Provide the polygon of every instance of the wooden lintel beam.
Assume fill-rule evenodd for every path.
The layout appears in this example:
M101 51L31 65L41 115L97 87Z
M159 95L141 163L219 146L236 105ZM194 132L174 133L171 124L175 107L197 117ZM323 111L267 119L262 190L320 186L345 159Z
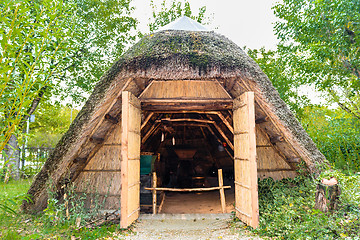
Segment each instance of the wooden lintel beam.
M114 124L116 124L120 121L118 119L114 117L109 114L105 114L105 119L110 122Z
M257 124L260 124L266 122L268 122L269 118L267 117L261 117L263 118L259 118L255 120L256 125Z
M280 142L283 142L284 140L285 139L281 136L272 136L274 137L270 137L270 142L273 144Z
M104 142L104 138L92 137L91 136L90 141L96 144L102 144Z
M175 111L182 110L193 111L197 110L210 111L232 109L233 101L232 99L204 99L194 100L172 99L146 99L141 102L141 108L146 111Z

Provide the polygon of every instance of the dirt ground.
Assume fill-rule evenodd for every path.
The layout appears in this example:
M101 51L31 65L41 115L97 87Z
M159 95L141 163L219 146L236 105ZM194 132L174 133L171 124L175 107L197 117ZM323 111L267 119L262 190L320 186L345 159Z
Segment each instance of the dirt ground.
M136 223L132 233L129 233L125 236L119 236L118 239L131 240L153 240L157 239L186 240L204 240L223 239L230 240L261 239L250 235L244 229L244 225L241 224L236 227L230 226L229 222L231 217L230 213L224 216L224 214L160 214L153 217L149 214L145 215L142 215Z
M210 192L182 193L176 192L167 192L166 194L164 203L160 213L184 214L189 213L222 213L220 200L220 196L219 191L212 191ZM230 189L225 190L226 208L226 213L231 213L234 209L234 190Z

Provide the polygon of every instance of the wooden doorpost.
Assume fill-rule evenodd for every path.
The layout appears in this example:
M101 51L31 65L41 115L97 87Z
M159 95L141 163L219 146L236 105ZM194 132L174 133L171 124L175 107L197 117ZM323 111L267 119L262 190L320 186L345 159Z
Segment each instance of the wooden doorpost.
M233 109L234 141L234 163L235 185L235 204L236 216L242 221L253 228L257 228L259 224L258 190L257 179L256 147L255 120L255 115L254 92L246 92L234 100Z
M132 93L125 91L122 94L122 125L121 148L121 209L120 228L126 228L139 217L140 207L140 145L141 137L140 133L141 117L141 105L140 100L135 97Z

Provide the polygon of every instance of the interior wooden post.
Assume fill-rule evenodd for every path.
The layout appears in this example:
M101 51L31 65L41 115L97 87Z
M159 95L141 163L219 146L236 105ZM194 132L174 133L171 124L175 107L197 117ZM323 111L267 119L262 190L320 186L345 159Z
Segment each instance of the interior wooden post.
M152 181L152 185L153 191L152 189L153 205L153 214L156 214L157 200L157 195L156 191L157 183L157 176L155 170L152 175L154 175L151 177L153 177Z
M219 184L220 190L219 188L220 195L220 199L221 203L222 213L225 213L226 211L226 206L225 195L223 185L223 178L222 169L218 169L218 178Z

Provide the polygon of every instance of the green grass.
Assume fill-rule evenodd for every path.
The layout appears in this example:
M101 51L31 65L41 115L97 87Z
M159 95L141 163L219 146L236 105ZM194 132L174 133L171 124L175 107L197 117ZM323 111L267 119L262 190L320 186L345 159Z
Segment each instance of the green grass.
M0 184L0 203L4 203L4 199L10 199L9 206L16 211L16 213L0 210L0 239L7 239L11 240L20 239L69 239L73 236L79 239L102 239L109 237L122 235L123 233L118 224L99 227L92 229L85 228L78 230L75 228L75 224L69 221L58 221L50 222L48 217L43 213L36 215L31 215L25 214L20 211L20 207L23 197L16 201L16 197L20 195L24 195L28 190L31 183L32 179L24 179L26 180L11 181L6 184L2 182Z

